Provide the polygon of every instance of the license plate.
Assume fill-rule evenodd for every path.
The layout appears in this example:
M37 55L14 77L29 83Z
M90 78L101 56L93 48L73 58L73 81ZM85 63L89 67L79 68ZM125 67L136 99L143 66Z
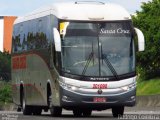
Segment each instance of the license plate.
M106 102L106 98L102 97L95 97L93 100L93 102L99 103L103 103Z

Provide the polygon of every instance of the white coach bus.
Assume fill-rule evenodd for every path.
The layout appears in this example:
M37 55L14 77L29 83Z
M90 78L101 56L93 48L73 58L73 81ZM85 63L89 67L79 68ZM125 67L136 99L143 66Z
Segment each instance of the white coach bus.
M62 109L71 110L75 116L90 116L93 110L102 111L100 110L112 109L113 116L123 115L125 106L134 106L136 101L136 70L135 55L136 51L144 51L144 37L142 32L138 29L133 27L131 16L125 9L118 5L99 2L73 2L71 3L57 3L37 10L23 17L19 17L14 23L14 27L12 45L12 72L13 94L13 102L22 110L24 115L40 115L43 109L46 113L50 109L52 116L60 116L62 113ZM135 38L138 38L138 47L135 47Z

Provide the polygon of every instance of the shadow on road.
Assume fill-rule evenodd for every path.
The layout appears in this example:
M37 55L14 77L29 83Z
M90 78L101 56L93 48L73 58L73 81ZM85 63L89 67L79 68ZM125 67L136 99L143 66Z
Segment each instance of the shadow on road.
M82 117L74 117L76 116L69 114L71 115L66 114L68 115L64 114L59 117L54 117L48 114L43 114L39 116L44 117L58 118L74 118L85 119L83 118L89 119L93 119L104 118L113 119L113 116L109 115L110 114L106 115L95 115L93 114L92 116L88 117L80 116Z

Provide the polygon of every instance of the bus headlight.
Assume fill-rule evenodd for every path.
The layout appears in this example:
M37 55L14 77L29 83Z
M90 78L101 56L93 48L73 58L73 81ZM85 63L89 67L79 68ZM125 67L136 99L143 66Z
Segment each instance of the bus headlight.
M61 87L65 89L66 89L74 91L78 90L78 87L71 85L61 82L59 82Z
M124 86L120 88L124 91L128 91L134 89L136 86L136 84L134 83L126 86Z
M78 90L78 88L74 86L73 86L70 88L74 91Z
M127 91L129 90L129 87L127 86L125 86L121 88L122 90Z

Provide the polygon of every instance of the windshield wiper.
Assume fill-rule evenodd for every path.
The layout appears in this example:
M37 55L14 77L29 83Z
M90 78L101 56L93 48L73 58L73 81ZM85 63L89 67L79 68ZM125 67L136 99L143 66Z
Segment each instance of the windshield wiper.
M107 57L107 55L106 54L102 54L102 60L104 60L108 67L111 71L113 75L114 75L117 80L118 80L118 76L116 70L115 69Z
M92 44L92 51L89 55L88 60L87 58L87 63L86 63L84 68L82 72L82 76L85 75L86 72L91 60L92 59L94 55L93 46L93 41ZM93 63L94 65L94 61L93 59Z
M87 69L89 65L92 58L93 58L93 54L95 53L91 52L87 60L87 63L86 63L84 68L82 72L82 75L85 75Z
M110 69L112 73L118 81L118 78L119 80L117 73L115 69L107 57L107 55L103 53L102 44L100 44L101 46L100 45L101 49L101 53L102 65L103 63L103 59L104 61L107 65L109 69Z

